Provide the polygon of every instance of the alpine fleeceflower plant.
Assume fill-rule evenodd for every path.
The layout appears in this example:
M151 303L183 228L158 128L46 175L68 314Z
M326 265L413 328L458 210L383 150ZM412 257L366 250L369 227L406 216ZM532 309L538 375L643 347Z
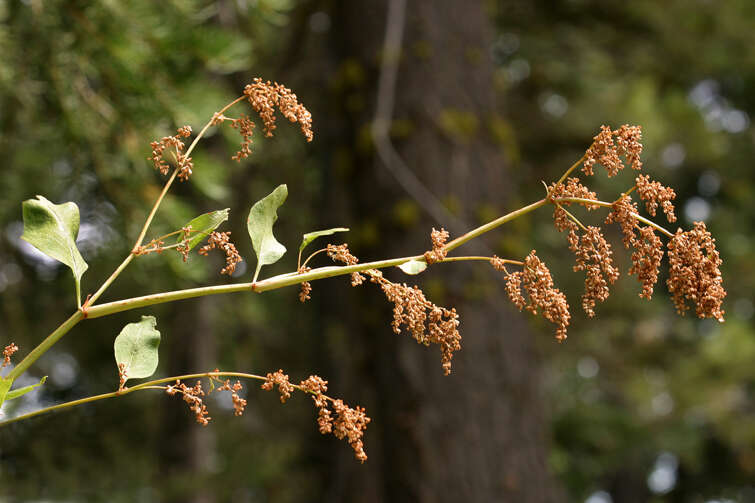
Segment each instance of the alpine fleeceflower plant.
M643 173L634 176L634 185L611 200L603 202L584 180L594 175L596 164L604 167L609 177L618 176L626 166L641 172L641 127L624 125L615 130L603 125L584 155L556 181L546 186L546 197L453 238L444 228L430 232L431 249L419 254L361 263L345 243L319 248L302 261L304 250L319 237L349 231L342 227L303 233L296 264L290 272L258 280L261 268L279 261L288 250L273 235L277 212L289 194L285 184L252 205L245 222L258 263L251 282L207 286L98 303L101 296L134 259L173 250L186 261L194 247L202 257L215 248L224 252L226 261L220 273L232 275L243 258L227 232L215 230L229 218L229 208L201 214L171 233L146 239L150 226L174 180L187 181L195 168L191 154L208 129L226 124L240 133L242 143L232 159L239 161L251 155L255 123L249 115L230 116L230 108L245 101L261 120L265 138L273 136L278 114L298 125L307 143L313 140L312 115L288 87L257 78L234 100L215 113L188 145L193 133L191 126L179 127L175 135L152 142L149 160L160 174L168 177L129 254L100 287L81 302L81 278L88 267L75 244L80 215L76 203L55 204L41 196L23 203L24 240L71 268L74 277L77 310L0 379L0 406L44 384L44 378L37 384L12 389L15 381L77 324L85 320L182 299L233 292L261 293L298 284L301 303L311 299L313 281L347 275L353 287L367 281L379 287L393 307L392 332L407 332L418 344L439 346L442 372L449 375L454 354L461 349L460 315L455 308L435 305L418 286L388 278L390 269L396 274L419 275L431 265L463 261L487 261L503 275L507 296L517 308L542 317L555 326L555 339L566 341L571 314L565 294L557 287L550 270L533 249L526 257L512 258L455 255L451 252L474 239L543 206L552 206L554 226L566 236L566 246L575 255L574 271L585 274L582 308L590 318L596 315L597 304L609 298L611 286L621 273L601 226L585 226L573 212L580 207L589 211L608 210L604 222L620 226L623 246L632 250L629 271L641 284L640 297L651 299L666 249L670 265L667 285L678 313L693 309L697 317L724 320L723 300L726 295L720 271L722 260L703 221L694 223L693 230L671 232L640 214L634 191L651 217L660 207L669 222L675 222L674 206L675 192ZM246 406L241 379L261 381L262 390L277 390L282 404L299 391L310 396L316 406L318 431L347 441L359 462L365 462L364 434L370 421L364 408L327 396L328 381L313 375L295 385L282 370L262 375L217 370L155 379L128 386L132 380L151 378L158 366L158 348L161 336L154 316L142 316L140 321L127 324L114 340L117 386L115 391L44 408L0 421L0 427L47 412L140 391L157 390L182 398L199 424L207 425L212 419L204 399L211 393L230 392L235 416L242 416ZM0 368L8 367L19 348L12 342L4 346ZM337 264L314 267L312 261L325 255ZM664 248L662 236L669 238Z

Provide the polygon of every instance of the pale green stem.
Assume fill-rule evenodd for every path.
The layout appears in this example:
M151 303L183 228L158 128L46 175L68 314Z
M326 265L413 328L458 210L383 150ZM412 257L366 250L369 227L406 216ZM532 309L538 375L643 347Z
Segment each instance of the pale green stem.
M158 385L179 380L185 381L191 379L229 377L233 377L257 380L266 381L266 377L252 374L237 372L210 372L190 374L175 376L153 380L128 388L113 392L83 398L44 408L13 418L2 421L0 421L0 428L9 424L52 412L105 399L121 397L136 391L149 390L165 390L165 387ZM300 385L291 384L296 389L306 392Z
M72 315L55 330L19 362L7 375L6 379L14 380L19 376L33 363L52 346L64 335L83 318L83 314L80 310Z
M557 202L567 202L589 204L612 208L613 204L608 202L583 198L571 197L563 197L561 198L556 198L552 201ZM630 213L641 222L652 227L670 238L675 237L672 233L663 227L648 219L634 212Z
M499 218L470 231L446 244L443 248L448 252L483 234L500 226L512 220L543 206L549 202L547 199L542 199L531 204L507 214Z
M582 157L571 166L561 177L556 183L555 185L558 185L562 183L574 169L576 169L585 159L587 154L585 153Z

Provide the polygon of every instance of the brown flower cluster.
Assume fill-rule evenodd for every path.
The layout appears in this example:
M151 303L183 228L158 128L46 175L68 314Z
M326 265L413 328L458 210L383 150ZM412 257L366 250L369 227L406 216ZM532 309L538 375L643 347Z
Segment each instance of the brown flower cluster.
M311 295L312 287L310 282L306 281L301 283L299 295L299 300L303 303L311 299ZM297 274L302 274L310 271L312 269L306 266L298 268Z
M239 119L233 119L230 126L234 129L238 129L240 134L242 136L241 149L231 158L239 162L251 154L251 148L253 132L256 124L246 116L242 114Z
M174 158L179 169L178 178L182 181L187 180L192 173L193 165L192 158L187 156L182 153L185 146L181 138L186 138L190 137L192 130L190 126L186 125L178 129L176 136L167 136L158 141L151 142L152 154L148 159L153 162L155 168L163 175L167 175L170 168L168 164L164 159L164 153L166 148L174 147Z
M234 410L234 415L241 416L246 408L247 401L239 396L238 392L243 389L243 385L238 380L233 384L228 380L223 381L214 376L210 376L211 389L205 394L200 381L196 382L195 386L190 387L178 380L175 384L166 386L165 391L168 395L172 395L180 394L183 400L188 404L189 408L195 415L196 421L205 427L212 419L209 414L203 398L211 393L215 390L219 392L223 391L227 391L231 392L232 399ZM221 383L219 387L214 387L215 382ZM214 372L219 372L216 368Z
M357 257L351 254L346 243L339 245L328 244L326 250L327 255L334 261L343 263L347 265L356 265L359 261ZM351 282L352 286L356 286L360 285L364 282L365 278L362 274L355 272L351 274Z
M532 250L525 260L522 270L512 273L506 272L502 261L496 257L490 262L493 267L506 273L506 290L510 299L520 310L525 309L536 316L540 310L545 319L557 325L555 337L560 342L567 338L567 330L570 320L569 307L565 296L559 289L555 288L549 269L536 255L536 251ZM525 297L523 290L527 292L528 301Z
M671 201L676 198L675 192L672 188L664 186L658 182L652 181L648 175L639 175L636 179L637 190L640 197L645 203L648 213L653 216L656 216L656 209L660 204L668 222L676 222L676 217L674 212L675 208Z
M248 402L237 394L244 387L238 379L233 385L228 378L219 387L215 388L218 391L227 391L231 392L232 401L234 409L234 416L241 416L243 413ZM213 377L212 379L218 379Z
M13 354L19 350L19 348L14 342L4 347L3 354L3 360L1 364L0 363L0 368L3 368L11 364L11 358Z
M126 363L118 363L119 382L119 386L118 391L123 391L125 388L125 384L128 378L126 368Z
M644 227L638 227L639 236L633 243L635 250L631 255L632 265L629 270L630 275L636 274L638 279L642 285L642 291L639 296L647 299L651 299L658 277L660 265L664 253L662 241L659 236L656 235L653 228L646 226Z
M447 253L445 249L445 245L450 234L443 228L439 231L433 228L431 233L432 249L431 251L425 251L424 256L425 260L428 265L445 260Z
M635 229L638 227L639 221L636 216L638 212L637 204L631 198L631 196L625 194L612 204L612 208L606 218L605 223L618 223L622 231L624 245L627 249L634 245L636 238Z
M206 256L210 250L217 248L223 250L226 256L226 266L221 270L221 274L231 275L235 271L236 265L243 260L239 254L235 246L230 240L230 236L231 232L220 232L212 231L208 237L208 244L200 248L197 252L201 255Z
M711 235L703 222L695 222L692 230L684 232L680 228L667 244L670 269L667 284L678 312L683 315L689 308L686 303L687 299L696 306L696 315L701 318L714 318L723 323L724 312L721 308L726 292L723 287L721 273L719 268L722 262Z
M574 232L570 231L570 248L576 255L576 265L572 268L576 271L586 271L585 292L582 297L582 306L588 317L595 317L594 308L597 302L604 302L610 294L608 283L613 284L618 278L620 274L618 268L614 266L612 258L613 253L609 244L598 227L590 226L579 238Z
M417 286L411 287L405 284L397 284L385 279L379 270L369 270L364 272L369 276L371 282L380 285L388 300L394 303L394 313L392 327L396 334L400 334L402 324L406 327L417 342L425 345L436 344L440 345L442 367L446 376L450 374L453 353L461 349L461 337L458 331L459 321L456 310L439 307L427 299L421 289ZM349 252L347 244L337 245L328 244L326 249L328 255L332 260L350 265L358 264L358 259ZM433 230L433 245L442 247L449 234L443 230L439 231ZM352 273L352 287L362 284L365 277L359 273Z
M277 107L283 116L291 122L298 122L302 132L308 141L312 141L313 137L312 126L312 117L309 111L303 105L299 103L296 95L289 89L277 83L263 82L261 78L255 78L252 84L247 85L244 92L253 109L259 114L263 121L266 136L271 137L276 127L275 107Z
M266 376L266 381L261 386L262 390L271 391L276 385L280 394L280 399L281 403L285 403L290 397L295 388L289 381L289 376L283 373L282 369L280 369L273 373L268 373Z
M401 334L401 327L405 326L417 342L426 346L433 344L439 344L441 351L441 363L445 375L449 375L451 371L451 361L455 351L461 350L461 337L458 330L459 323L459 317L454 308L450 310L436 305L427 299L422 291L418 286L410 287L405 284L396 284L384 278L377 270L371 273L371 281L380 285L388 300L394 304L392 327L396 334Z
M640 170L642 166L641 157L642 150L640 126L623 125L616 131L607 126L603 125L599 134L594 137L594 142L586 152L582 170L588 176L593 174L593 167L597 162L606 168L609 177L615 176L625 166L621 158L623 156L631 167L636 170Z
M311 376L307 379L302 381L296 386L290 383L288 376L280 370L274 373L268 373L266 382L261 385L262 389L271 391L277 384L282 404L289 398L292 391L297 388L312 395L313 402L318 409L318 428L321 434L332 434L339 439L347 439L355 453L355 457L362 463L368 459L364 450L363 439L364 432L371 419L366 416L365 409L359 406L352 408L339 399L333 399L325 395L328 382L317 376Z
M210 422L211 418L206 406L203 402L204 392L200 381L196 382L195 386L191 387L187 386L178 379L174 385L168 385L165 390L167 394L172 396L177 394L181 395L183 400L187 403L189 408L195 415L196 421L205 427Z

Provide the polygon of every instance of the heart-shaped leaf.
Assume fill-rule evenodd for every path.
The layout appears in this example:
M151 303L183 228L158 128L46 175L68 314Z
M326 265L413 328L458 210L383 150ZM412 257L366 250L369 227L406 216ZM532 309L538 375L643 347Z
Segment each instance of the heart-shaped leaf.
M80 298L80 281L81 277L88 267L76 246L76 238L78 234L80 221L79 210L76 204L71 202L56 205L38 194L37 199L30 199L22 203L24 231L21 237L43 253L69 266L73 273L76 284L77 298Z
M427 263L423 260L411 260L398 266L404 273L411 275L415 275L419 274L424 271L427 267Z
M300 254L304 250L307 245L317 238L322 236L331 235L338 232L345 232L350 230L347 228L339 227L325 230L316 231L304 234L302 242L299 249Z
M8 392L5 398L6 401L12 400L21 396L22 396L31 391L35 388L44 384L47 380L47 376L43 376L38 383L16 389Z
M183 231L179 235L178 243L189 237L188 244L190 250L196 246L207 236L219 226L223 222L228 220L229 213L229 209L214 211L200 215L190 221L184 227L190 226L192 231L188 236Z
M277 210L287 198L287 186L284 184L279 186L270 194L253 205L248 216L247 227L258 260L254 278L255 282L262 266L275 263L285 254L286 248L276 240L273 234L273 226L277 218Z
M156 330L156 319L152 316L143 316L140 322L127 324L116 338L114 345L115 358L117 365L123 364L127 379L150 377L156 370L158 363L158 348L160 341L160 332Z

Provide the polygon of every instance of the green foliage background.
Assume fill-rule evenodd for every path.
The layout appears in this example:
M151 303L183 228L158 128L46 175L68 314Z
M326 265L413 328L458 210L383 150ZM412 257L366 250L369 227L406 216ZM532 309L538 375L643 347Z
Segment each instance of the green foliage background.
M544 376L552 431L550 465L572 501L582 501L603 491L657 501L748 500L755 497L755 339L753 335L753 208L755 130L750 119L755 113L755 6L752 2L654 1L623 2L491 2L490 14L499 32L489 54L497 64L496 86L505 110L491 120L448 109L436 124L453 136L493 133L512 166L512 184L523 188L517 197L522 205L542 196L541 179L552 180L581 155L600 125L642 124L644 129L645 165L654 178L677 189L681 225L700 214L717 238L728 291L726 324L677 317L661 283L652 303L637 298L638 284L624 274L594 321L576 311L568 345L554 347L543 326L535 326L546 368ZM90 267L83 279L84 291L92 291L125 256L162 182L146 160L149 142L187 123L197 128L256 75L285 82L315 114L315 129L330 120L328 98L360 68L334 73L330 91L308 87L288 49L312 37L310 19L333 8L332 3L262 0L255 2L166 1L100 2L32 0L0 3L0 149L4 170L0 185L0 342L15 341L24 353L70 313L73 301L69 270L40 260L20 243L20 202L40 193L54 202L77 201L83 214L79 244ZM163 396L134 396L0 429L0 500L17 501L33 498L120 501L180 500L208 492L221 501L307 501L324 499L326 457L349 457L346 446L317 436L309 403L296 399L281 409L275 397L250 389L250 411L239 421L218 405L211 432L180 436L194 427L182 404ZM154 308L162 334L160 373L219 368L264 372L282 367L296 378L329 371L324 354L339 336L338 328L319 326L315 311L299 307L292 290L251 298L229 296L194 307L186 303ZM231 207L229 224L243 257L254 264L243 218L251 204L284 182L292 195L280 211L275 236L289 248L289 266L302 233L336 224L358 229L362 224L314 214L333 155L305 144L293 128L280 127L273 142L257 138L254 155L241 165L230 160L238 138L228 129L213 134L194 157L197 168L191 182L176 187L154 229L171 231L202 212ZM114 389L118 385L111 354L114 335L139 315L126 313L79 326L36 366L27 384L49 373L45 386L16 402L24 410ZM187 268L177 256L139 258L107 294L110 299L216 282L220 262L192 259ZM501 253L520 256L537 247L576 307L582 287L563 242L544 212L502 230ZM213 444L211 459L193 459L184 439ZM674 473L668 492L648 490L648 480L663 474ZM206 347L203 338L214 339L205 362L184 346ZM599 193L624 188L596 176ZM626 271L629 256L616 246L618 260ZM197 309L210 324L196 327ZM271 274L287 269L281 262L269 268Z

